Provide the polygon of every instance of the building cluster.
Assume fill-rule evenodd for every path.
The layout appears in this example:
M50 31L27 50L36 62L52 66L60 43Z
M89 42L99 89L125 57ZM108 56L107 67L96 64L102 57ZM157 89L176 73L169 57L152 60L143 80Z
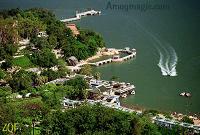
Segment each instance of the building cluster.
M76 100L72 100L65 98L64 97L63 103L62 101L64 107L70 107L74 108L78 105L82 104L82 102L87 102L90 104L94 104L99 103L105 106L115 108L120 108L120 98L123 97L124 94L128 95L129 94L135 94L135 89L134 91L135 86L130 84L131 83L119 82L112 81L98 80L94 79L92 76L78 75L72 75L74 76L69 77L66 79L58 79L54 81L50 82L53 83L63 83L63 82L68 80L71 78L78 76L82 76L88 82L89 86L88 93L89 95L87 100L81 101Z

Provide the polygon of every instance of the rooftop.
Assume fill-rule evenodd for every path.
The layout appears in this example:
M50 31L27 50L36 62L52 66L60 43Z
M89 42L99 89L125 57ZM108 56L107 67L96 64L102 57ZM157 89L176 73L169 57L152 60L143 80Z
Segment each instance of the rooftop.
M71 29L72 32L74 36L76 36L80 34L80 33L77 28L76 25L77 24L67 24L67 28Z

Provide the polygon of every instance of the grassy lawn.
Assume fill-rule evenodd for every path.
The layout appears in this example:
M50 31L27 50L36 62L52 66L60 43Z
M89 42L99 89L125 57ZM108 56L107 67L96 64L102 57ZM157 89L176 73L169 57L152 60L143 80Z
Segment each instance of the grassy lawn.
M17 99L11 100L10 101L9 103L14 106L17 107L18 107L27 103L40 102L41 102L41 97L38 97L34 98L29 98L23 99L25 98L21 99Z
M29 58L25 56L17 58L16 57L13 61L13 63L15 66L19 66L25 69L28 68L35 67L35 65L31 62Z
M105 60L113 57L111 56L101 56L101 57L88 61L91 62L91 63L100 61Z

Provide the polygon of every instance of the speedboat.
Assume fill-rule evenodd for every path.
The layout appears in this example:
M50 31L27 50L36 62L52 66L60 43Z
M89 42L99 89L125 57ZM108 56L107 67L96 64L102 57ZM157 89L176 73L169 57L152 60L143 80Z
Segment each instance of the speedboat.
M190 93L186 93L185 96L187 97L191 97L191 94Z
M191 93L187 92L184 92L180 93L180 96L191 97Z
M184 92L180 93L180 96L185 96L186 94L187 93Z

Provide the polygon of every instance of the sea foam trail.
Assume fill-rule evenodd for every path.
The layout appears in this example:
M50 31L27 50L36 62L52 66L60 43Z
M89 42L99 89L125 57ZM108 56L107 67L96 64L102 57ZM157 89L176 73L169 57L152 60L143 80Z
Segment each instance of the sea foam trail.
M176 53L174 49L174 47L173 49L170 45L171 60L169 64L170 69L171 73L171 76L177 76L176 67L178 60L177 54Z
M176 65L178 61L178 58L176 53L173 47L170 45L166 43L165 42L163 46L163 43L157 38L159 37L157 37L146 29L141 25L135 21L134 21L136 25L140 27L143 31L155 41L156 41L157 45L154 45L158 52L160 56L159 63L157 65L160 67L162 75L165 76L169 75L172 76L177 76Z

